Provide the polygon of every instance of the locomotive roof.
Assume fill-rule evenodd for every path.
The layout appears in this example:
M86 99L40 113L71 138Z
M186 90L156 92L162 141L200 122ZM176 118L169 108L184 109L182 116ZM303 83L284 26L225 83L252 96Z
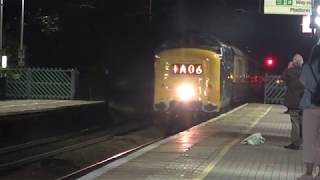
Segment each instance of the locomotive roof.
M175 34L172 38L164 42L157 50L157 52L159 52L163 50L175 48L196 48L214 50L220 50L221 47L228 48L232 50L234 54L241 56L245 56L243 52L239 49L234 46L231 46L224 43L214 36L210 35L211 34L191 33L178 33L180 34Z
M216 47L226 46L226 45L216 38L210 35L201 34L189 33L182 33L180 34L174 35L173 38L170 39L166 41L160 46L160 50L175 48L197 48L210 49Z
M231 46L231 48L234 54L240 56L245 56L245 55L241 50L234 46Z

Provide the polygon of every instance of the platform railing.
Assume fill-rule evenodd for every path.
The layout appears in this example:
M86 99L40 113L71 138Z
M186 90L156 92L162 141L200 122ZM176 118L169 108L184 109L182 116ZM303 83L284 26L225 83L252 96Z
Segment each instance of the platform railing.
M264 103L273 104L283 104L284 96L286 92L287 88L284 84L280 82L279 76L269 75L267 76L265 76L265 80L264 97Z

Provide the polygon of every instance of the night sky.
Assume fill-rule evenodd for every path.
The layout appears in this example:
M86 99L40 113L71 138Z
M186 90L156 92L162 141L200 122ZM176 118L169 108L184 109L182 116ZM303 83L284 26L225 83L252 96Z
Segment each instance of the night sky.
M153 70L153 57L155 50L164 40L168 39L177 32L185 32L192 31L212 34L226 43L234 45L247 52L254 60L261 62L266 55L273 55L278 61L276 72L280 73L295 53L300 53L307 59L311 46L315 43L315 39L301 33L302 16L264 15L258 0L152 0L152 20L148 15L148 0L46 0L26 0L25 44L27 54L26 61L28 66L37 67L79 68L83 84L92 88L88 94L103 94L97 85L106 80L104 76L105 69L109 70L112 81L116 82L115 86L137 86L141 81L141 88L152 88L152 83L143 86L143 82L152 82ZM5 23L4 46L9 57L9 62L13 67L16 63L19 36L20 10L20 0L4 0ZM137 84L131 85L133 81Z

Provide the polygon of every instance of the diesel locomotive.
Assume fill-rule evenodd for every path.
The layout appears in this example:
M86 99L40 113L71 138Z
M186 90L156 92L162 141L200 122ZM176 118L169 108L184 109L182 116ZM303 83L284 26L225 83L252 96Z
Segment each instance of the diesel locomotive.
M176 121L178 116L189 114L195 115L201 113L210 113L219 112L233 104L238 104L245 101L247 96L246 94L248 86L247 80L248 74L248 61L247 57L242 51L235 47L224 43L211 36L205 35L200 36L192 35L186 35L168 41L163 44L155 55L154 65L155 71L154 98L153 108L154 110L154 120L156 124L160 124L164 123L171 124Z

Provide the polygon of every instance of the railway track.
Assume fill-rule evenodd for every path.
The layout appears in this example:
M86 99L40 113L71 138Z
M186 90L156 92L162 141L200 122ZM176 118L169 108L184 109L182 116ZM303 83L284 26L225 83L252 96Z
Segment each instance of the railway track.
M175 133L170 134L166 134L163 137L154 139L148 142L135 147L124 151L105 159L93 164L78 170L72 172L56 179L57 180L73 180L85 175L90 172L91 172L108 164L114 161L125 157L133 153L150 145L154 143L162 140L167 137L171 135L180 132L178 131L173 132Z
M26 145L23 150L11 148L11 150L2 150L2 155L0 149L0 174L0 178L7 179L19 179L23 176L25 180L46 179L57 179L61 180L70 179L74 179L83 175L115 160L123 157L161 139L168 136L164 131L152 126L149 121L142 122L136 121L132 121L133 123L121 125L116 128L110 129L96 137L85 140L79 141L75 143L67 145L62 145L57 148L51 148L52 144L56 139L52 138L50 143L45 142L32 143L35 144L40 144L39 147L47 147L47 150L40 151L36 154L31 145ZM1 161L1 157L13 153L25 153L25 151L33 151L33 154L19 156L23 158L9 158L5 161ZM24 175L28 173L28 177Z
M93 132L99 130L99 128L93 128L89 129L86 129L82 130L79 132L71 133L66 135L58 136L51 137L33 141L28 142L20 144L10 146L6 147L0 148L0 156L6 154L14 152L19 151L26 149L35 147L48 144L53 143L64 140L79 136L85 134Z
M79 149L102 142L106 141L115 136L128 133L134 131L144 128L151 125L145 122L140 123L128 124L116 128L110 129L93 134L90 136L85 138L80 135L81 133L77 133L64 136L54 137L33 142L26 143L21 145L14 146L0 149L0 171L4 172L5 171L17 168L27 164L43 160L66 152L73 151ZM84 130L82 133L88 133L88 130ZM64 138L70 138L67 140Z
M94 164L81 169L66 175L57 179L58 180L72 180L80 177L92 171L101 167L114 161L118 159L120 159L126 156L143 148L149 146L149 145L158 141L162 139L157 139L149 142L136 147L125 151L117 154L111 157L101 161Z

